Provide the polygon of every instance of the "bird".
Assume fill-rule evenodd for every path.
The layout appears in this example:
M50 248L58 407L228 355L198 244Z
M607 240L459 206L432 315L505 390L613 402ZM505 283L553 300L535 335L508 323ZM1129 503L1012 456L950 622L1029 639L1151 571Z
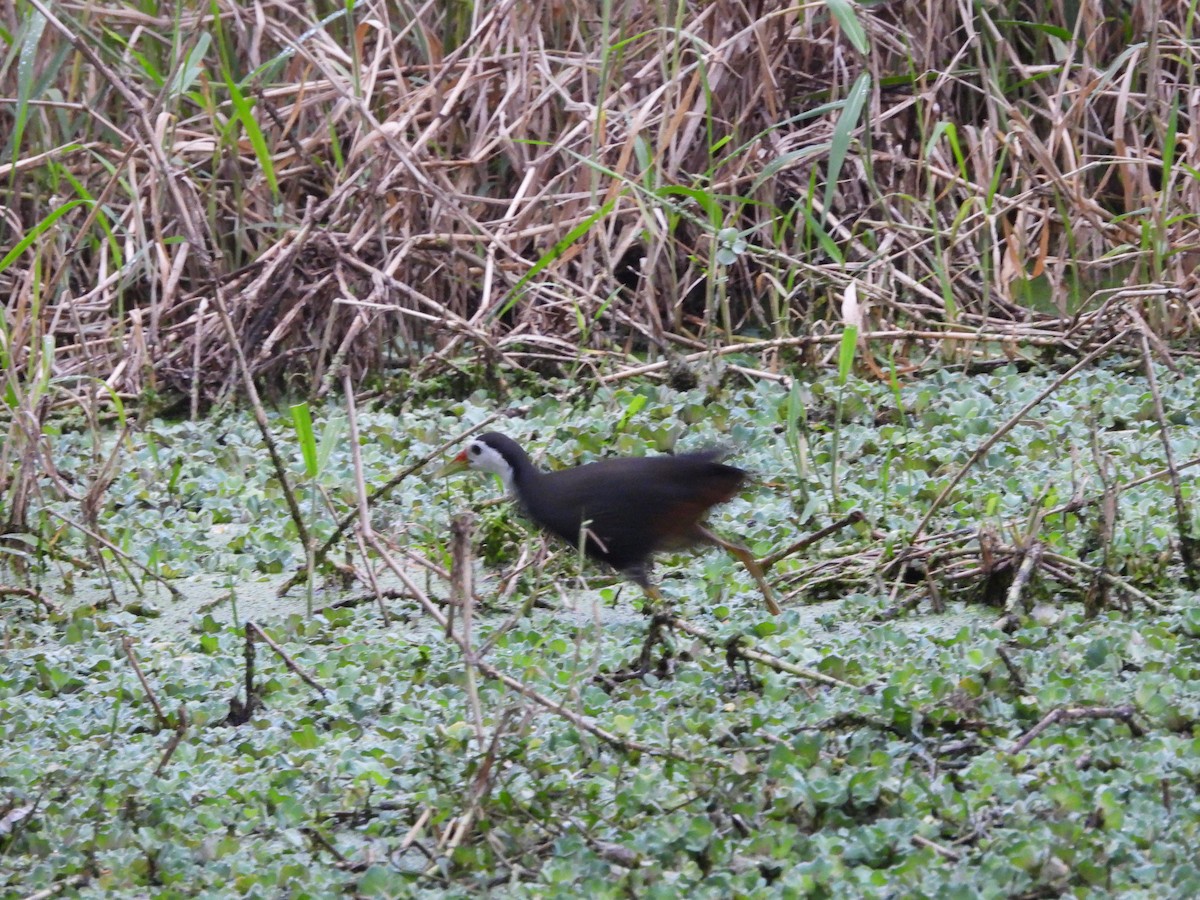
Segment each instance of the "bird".
M780 608L759 564L746 547L723 539L704 526L703 520L710 508L733 498L750 476L745 470L721 462L727 453L718 447L673 455L613 458L550 472L539 470L518 442L493 431L472 439L442 470L443 474L470 469L496 474L529 520L578 549L581 541L587 555L623 573L642 588L660 606L663 598L650 579L654 553L705 543L720 546L742 562L758 584L771 615L780 615Z

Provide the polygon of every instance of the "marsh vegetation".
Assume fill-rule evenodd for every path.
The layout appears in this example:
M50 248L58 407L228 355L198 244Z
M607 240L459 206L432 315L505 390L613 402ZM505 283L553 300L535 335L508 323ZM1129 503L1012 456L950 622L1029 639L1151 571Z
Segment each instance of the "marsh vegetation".
M1200 460L1200 399L1196 384L1198 148L1193 4L568 3L260 6L19 1L0 10L0 395L0 885L12 896L398 896L502 892L515 896L1012 896L1200 894L1200 736L1195 467ZM544 466L725 444L758 482L712 517L762 559L785 611L769 617L745 571L717 552L665 556L659 569L670 612L650 617L638 591L525 526L492 482L433 478L446 453L485 427L518 436ZM453 550L450 521L465 514L472 538ZM630 665L648 647L654 668L635 677Z

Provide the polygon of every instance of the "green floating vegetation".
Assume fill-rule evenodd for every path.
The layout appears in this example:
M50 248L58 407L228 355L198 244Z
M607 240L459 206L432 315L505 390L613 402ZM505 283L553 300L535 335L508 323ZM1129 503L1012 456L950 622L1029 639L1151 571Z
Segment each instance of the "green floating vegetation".
M387 600L388 624L362 588L317 584L323 609L306 616L302 589L247 614L253 586L276 583L305 563L249 415L216 423L147 422L139 430L97 438L95 431L48 432L61 476L86 483L97 455L125 442L94 525L121 550L175 584L203 578L222 586L214 603L163 629L168 614L187 603L139 581L140 598L109 552L102 571L60 579L63 563L33 540L23 558L51 612L5 596L4 653L0 655L0 887L13 896L58 889L65 896L471 896L491 889L515 897L1152 895L1166 883L1181 896L1200 893L1200 627L1195 595L1182 585L1171 492L1160 478L1120 492L1106 565L1158 607L1119 594L1087 616L1079 570L1040 568L1006 623L1005 592L980 572L979 535L992 534L998 554L1036 539L1044 557L1097 565L1096 510L1053 511L1102 490L1096 467L1122 486L1163 468L1163 445L1146 382L1110 366L1081 373L1019 423L963 479L925 530L943 554L923 558L944 610L934 610L925 582L886 565L972 450L1049 383L1050 376L1003 371L968 378L948 371L906 384L865 382L845 372L788 387L768 383L680 392L652 384L599 389L584 404L548 385L506 402L525 411L503 425L547 466L723 442L759 477L755 489L717 509L710 524L747 542L762 558L857 510L864 519L778 561L768 576L788 599L777 621L762 612L753 582L721 553L700 551L662 557L662 590L713 645L681 629L653 649L666 664L641 679L623 679L650 627L637 592L571 553L525 569L502 597L499 577L538 542L489 480L434 478L437 460L371 508L373 527L410 551L445 564L450 514L473 509L479 565L472 631L483 662L528 690L478 671L468 679L462 652L400 592ZM300 440L285 409L272 421L320 543L355 503L352 462L340 407L307 408ZM361 409L356 418L368 491L499 407L486 395L401 410ZM1200 455L1197 372L1159 373L1176 461ZM247 715L245 630L228 619L228 604L257 620L294 665L256 643L254 682L258 703ZM831 688L769 666L730 659L724 642L741 635L741 645L853 686ZM86 553L86 537L61 529L54 553ZM441 579L418 577L427 593L448 597Z

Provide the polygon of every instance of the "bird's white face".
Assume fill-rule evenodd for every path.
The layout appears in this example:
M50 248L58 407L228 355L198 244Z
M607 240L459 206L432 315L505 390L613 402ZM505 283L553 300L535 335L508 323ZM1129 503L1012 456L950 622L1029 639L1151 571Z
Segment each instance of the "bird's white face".
M497 449L481 441L475 440L469 443L459 456L460 460L464 462L472 469L491 473L500 477L506 490L512 491L513 469Z

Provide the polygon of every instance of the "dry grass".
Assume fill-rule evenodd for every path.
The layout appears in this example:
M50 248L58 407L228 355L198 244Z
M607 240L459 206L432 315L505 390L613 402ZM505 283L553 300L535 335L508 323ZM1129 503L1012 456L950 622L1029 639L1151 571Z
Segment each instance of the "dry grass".
M841 23L825 3L705 2L357 3L352 17L336 4L145 4L21 1L1 12L8 52L0 72L0 133L6 134L0 249L30 243L0 259L0 292L6 303L3 370L9 385L26 396L41 373L97 379L124 398L150 391L191 397L194 410L237 389L231 333L257 377L272 383L291 375L317 390L346 365L358 379L392 356L432 369L454 359L512 366L573 364L585 352L611 371L631 363L630 351L698 350L758 337L765 370L781 367L780 347L833 348L849 287L876 352L914 353L949 333L952 355L997 354L969 339L976 335L1079 349L1128 324L1128 308L1164 339L1189 334L1197 319L1197 82L1189 3L1080 4L1058 2L889 4L852 8Z

